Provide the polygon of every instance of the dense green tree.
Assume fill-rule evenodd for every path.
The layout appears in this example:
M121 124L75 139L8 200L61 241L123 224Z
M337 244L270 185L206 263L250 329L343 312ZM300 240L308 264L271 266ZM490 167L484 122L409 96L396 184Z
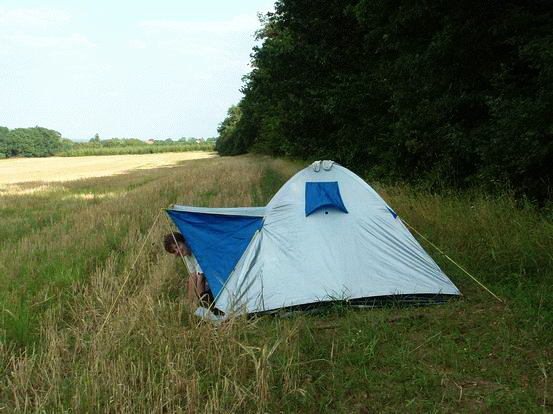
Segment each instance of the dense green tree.
M42 157L53 155L61 149L62 145L62 141L61 134L56 131L36 126L33 128L17 128L8 132L4 146L8 157L18 156L33 157L33 156Z
M234 155L245 152L246 148L238 148L236 145L237 140L235 136L236 127L241 118L241 110L239 106L233 105L227 110L227 116L219 125L217 129L219 134L219 138L216 143L216 150L220 152Z
M0 126L0 158L4 158L7 157L8 147L8 142L9 128Z
M55 154L61 149L62 145L62 137L60 133L56 131L41 127L38 126L33 129L40 134L40 137L38 145L39 148L36 155L41 156L50 156Z
M89 140L88 144L95 147L99 147L102 146L102 145L100 137L98 133L97 133Z
M238 104L239 118L229 113L219 128L218 151L225 155L254 150L277 155L289 155L307 158L332 158L366 176L424 181L440 185L506 185L537 198L548 198L553 174L553 118L550 111L553 106L553 8L547 0L519 1L459 1L415 2L400 0L332 0L324 2L301 0L280 0L275 3L275 12L265 15L257 38L263 42L252 53L252 71L245 76L244 97Z
M0 127L0 158L20 156L26 157L49 156L58 154L67 156L121 154L131 154L176 151L185 151L193 149L204 150L211 150L213 145L210 140L209 144L202 139L201 143L196 144L196 138L184 138L187 144L183 145L183 139L176 141L170 139L154 141L154 145L147 145L144 141L134 138L113 138L105 140L101 140L98 134L87 142L72 142L71 140L62 138L59 132L37 126L33 128L19 128L11 131L5 127Z

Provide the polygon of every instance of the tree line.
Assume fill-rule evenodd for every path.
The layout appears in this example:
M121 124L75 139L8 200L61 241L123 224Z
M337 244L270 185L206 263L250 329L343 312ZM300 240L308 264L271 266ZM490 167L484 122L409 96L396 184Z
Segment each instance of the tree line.
M71 141L62 138L59 132L38 126L31 128L18 128L10 130L6 127L0 126L0 158L13 157L19 156L26 157L31 157L33 156L42 157L54 155Z
M59 132L38 126L29 128L18 128L11 130L6 127L0 126L0 158L21 157L44 157L56 155L64 156L104 155L127 154L142 154L164 152L197 151L206 151L213 150L216 138L212 137L206 138L183 137L178 140L167 139L163 140L152 139L148 142L134 138L120 138L100 139L98 133L87 142L76 142L62 137Z
M262 43L252 51L252 71L246 75L241 102L229 109L227 118L219 125L216 149L222 154L237 154L251 151L311 159L333 159L370 179L419 181L436 186L510 188L536 199L550 199L553 174L553 7L548 0L516 1L452 1L413 2L402 0L332 0L328 1L278 0L274 12L264 16L257 37Z

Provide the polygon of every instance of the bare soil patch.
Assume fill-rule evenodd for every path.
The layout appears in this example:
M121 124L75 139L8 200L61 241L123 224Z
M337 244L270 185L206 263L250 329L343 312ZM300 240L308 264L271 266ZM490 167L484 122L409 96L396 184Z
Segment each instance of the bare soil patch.
M106 176L117 174L130 170L155 168L175 164L181 161L213 157L213 152L197 152L165 153L130 155L118 155L70 157L26 158L0 160L0 185L34 181L68 181L83 178Z

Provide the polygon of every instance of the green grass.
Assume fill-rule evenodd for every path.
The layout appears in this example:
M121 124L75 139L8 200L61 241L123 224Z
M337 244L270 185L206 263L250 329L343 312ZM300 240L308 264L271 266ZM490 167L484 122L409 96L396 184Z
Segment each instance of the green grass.
M288 177L273 166L267 164L264 169L259 183L256 187L252 188L252 200L254 205L259 206L264 206L269 202L272 197L287 180Z
M115 147L95 147L87 145L85 146L81 146L77 145L64 150L56 154L56 156L72 157L77 156L117 155L136 154L147 154L173 152L202 151L213 151L215 146L213 143L205 143L203 144L167 144L159 145L153 144L135 145Z
M264 205L301 164L261 157L238 157L188 161L180 166L52 185L41 192L0 195L1 228L0 271L0 411L12 412L331 412L550 412L553 406L551 387L553 328L553 224L548 212L517 201L508 195L492 196L480 192L436 194L403 186L374 186L402 217L501 297L504 303L496 301L430 246L420 241L465 295L444 305L413 308L394 305L387 308L357 310L340 303L318 312L235 320L217 328L193 318L184 300L185 276L181 265L163 252L160 242L169 225L158 212L173 203L210 206ZM150 227L153 232L137 262L133 263ZM116 307L105 321L116 298Z

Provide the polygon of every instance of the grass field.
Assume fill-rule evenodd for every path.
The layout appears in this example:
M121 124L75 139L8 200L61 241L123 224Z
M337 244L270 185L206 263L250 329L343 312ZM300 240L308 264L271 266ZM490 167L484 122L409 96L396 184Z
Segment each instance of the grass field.
M286 161L247 156L186 161L179 165L66 182L36 182L17 184L17 191L0 192L0 412L149 412L229 413L514 412L550 412L553 408L551 376L553 356L553 226L551 217L507 195L493 197L479 193L430 194L405 186L375 186L399 214L503 298L504 304L494 299L423 242L422 243L465 295L460 300L434 307L355 310L339 304L319 314L233 320L217 328L193 318L184 300L185 275L176 259L165 255L159 241L169 226L159 212L173 203L207 206L235 206L264 205L279 187L303 165ZM99 332L125 278L129 278L104 329Z

